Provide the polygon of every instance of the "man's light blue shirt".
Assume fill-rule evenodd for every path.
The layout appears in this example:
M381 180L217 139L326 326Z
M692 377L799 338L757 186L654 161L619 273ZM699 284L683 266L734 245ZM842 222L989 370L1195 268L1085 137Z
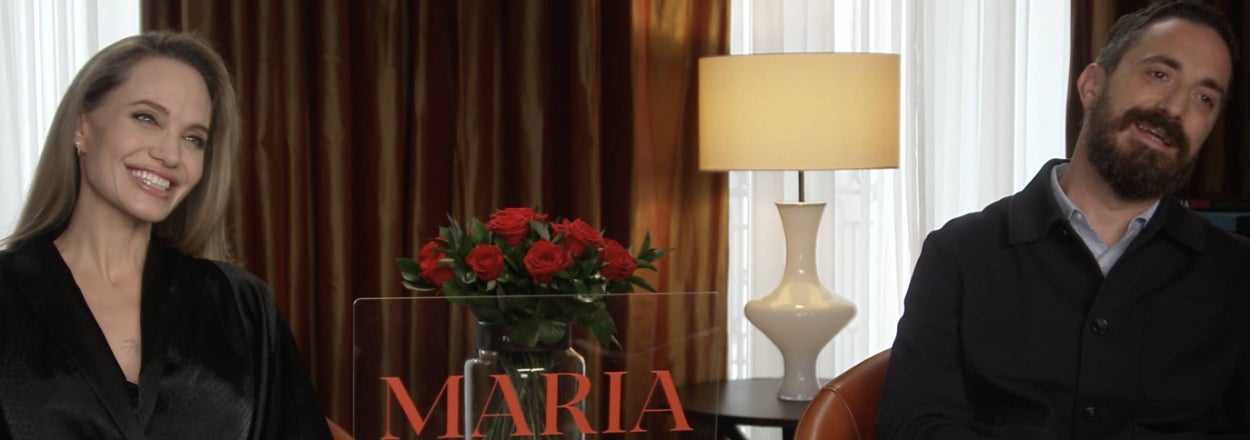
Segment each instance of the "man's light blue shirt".
M1069 198L1064 192L1059 184L1059 179L1067 169L1068 163L1062 163L1052 168L1050 179L1052 192L1064 216L1097 261L1104 277L1124 253L1133 240L1152 217L1159 205L1158 199L1147 209L1134 218L1129 224L1123 238L1113 245L1109 247L1102 241L1090 224L1087 217Z

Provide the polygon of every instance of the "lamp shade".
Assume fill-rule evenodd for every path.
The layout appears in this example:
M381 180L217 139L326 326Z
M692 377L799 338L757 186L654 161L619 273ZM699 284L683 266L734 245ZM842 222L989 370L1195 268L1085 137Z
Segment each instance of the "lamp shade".
M899 142L899 55L888 54L847 53L790 53L778 54L707 57L699 60L699 163L702 170L813 170L891 168L898 166Z

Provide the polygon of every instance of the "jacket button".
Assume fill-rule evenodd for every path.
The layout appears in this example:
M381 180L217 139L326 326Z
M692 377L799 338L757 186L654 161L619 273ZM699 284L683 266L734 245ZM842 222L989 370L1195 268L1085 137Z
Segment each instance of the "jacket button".
M1100 420L1100 416L1098 410L1094 406L1090 406L1082 409L1082 415L1083 419L1089 422L1096 422Z
M1100 335L1104 334L1108 331L1110 326L1108 321L1104 319L1099 318L1094 320L1091 324L1091 330L1096 334Z

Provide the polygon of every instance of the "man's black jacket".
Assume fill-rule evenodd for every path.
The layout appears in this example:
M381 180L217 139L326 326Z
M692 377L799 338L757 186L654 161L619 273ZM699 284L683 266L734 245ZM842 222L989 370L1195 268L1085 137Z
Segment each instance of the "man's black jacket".
M1058 160L1048 163L1022 192L994 203L981 212L955 219L926 239L910 285L881 401L878 422L881 439L1009 439L1250 438L1250 240L1223 232L1168 197L1105 278L1092 255L1061 214L1047 181Z

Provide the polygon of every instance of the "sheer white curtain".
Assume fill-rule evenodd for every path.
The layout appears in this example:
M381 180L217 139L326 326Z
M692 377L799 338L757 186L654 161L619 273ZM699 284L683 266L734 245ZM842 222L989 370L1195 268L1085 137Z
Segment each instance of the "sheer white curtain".
M78 70L93 53L123 37L138 33L140 28L139 0L0 0L0 78L0 201L0 238L11 233L24 200L50 123L62 95Z
M898 53L903 57L901 168L894 170L807 172L807 201L830 201L819 230L817 258L821 280L827 287L858 304L858 316L822 351L817 374L829 378L892 344L911 270L925 235L955 217L976 210L1023 187L1047 159L1064 155L1064 118L1068 60L1069 2L1047 0L983 1L907 0L732 0L730 29L732 54L827 51ZM752 298L766 294L779 282L784 263L783 234L774 201L797 201L797 173L767 172L730 172L729 370L731 378L781 376L781 356L774 346L742 316L742 307Z

